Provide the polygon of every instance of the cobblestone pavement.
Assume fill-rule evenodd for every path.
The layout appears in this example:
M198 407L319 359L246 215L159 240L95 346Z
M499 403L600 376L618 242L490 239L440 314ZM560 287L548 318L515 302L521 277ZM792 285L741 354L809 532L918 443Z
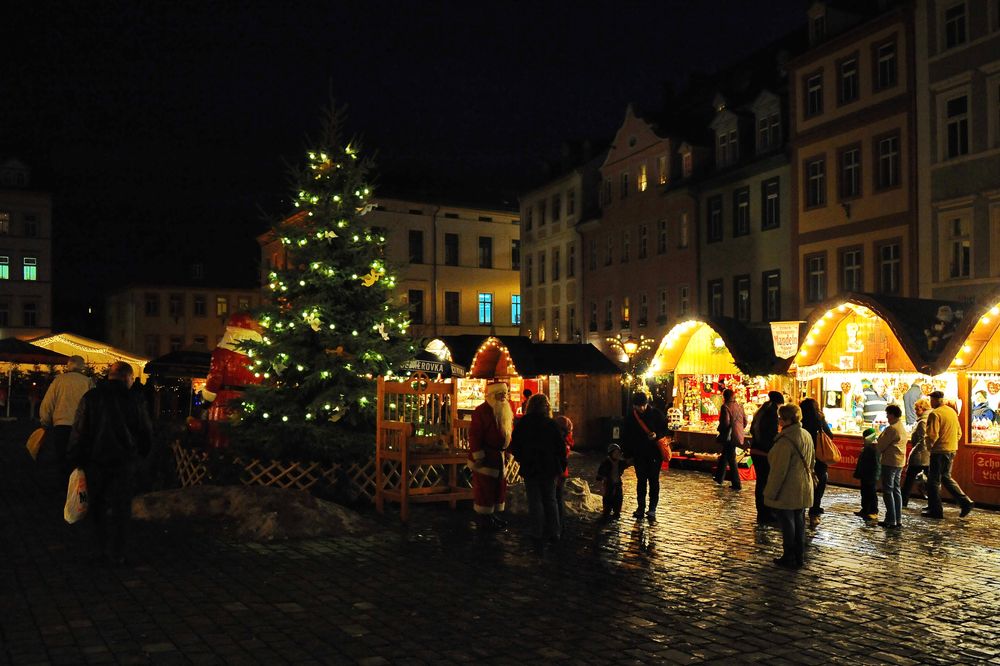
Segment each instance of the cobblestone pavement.
M539 553L530 547L524 517L514 517L509 532L492 535L477 534L469 511L418 505L409 528L400 527L393 514L375 518L382 527L367 537L317 539L264 545L231 542L191 525L136 525L133 535L134 565L123 570L88 564L90 536L86 525L68 526L61 521L61 497L46 492L20 441L0 435L0 659L11 664L151 663L156 664L309 664L608 663L945 664L1000 663L1000 554L996 545L1000 515L979 509L963 521L952 506L945 521L921 520L918 506L905 510L901 533L863 526L852 514L859 504L855 490L830 488L825 519L810 541L805 568L795 573L777 569L771 561L781 548L777 530L754 531L752 482L740 493L716 486L705 473L672 470L664 474L659 522L572 520L563 543ZM591 477L597 459L574 455L573 468Z

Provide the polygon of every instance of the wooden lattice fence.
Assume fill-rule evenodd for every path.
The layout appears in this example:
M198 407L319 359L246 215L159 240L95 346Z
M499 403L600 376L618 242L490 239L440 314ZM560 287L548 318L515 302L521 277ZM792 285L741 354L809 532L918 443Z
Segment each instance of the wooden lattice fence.
M348 488L342 488L351 494L373 501L375 494L375 461L373 456L366 461L345 466L338 464L325 465L317 462L265 461L254 459L247 461L237 457L232 460L233 465L243 468L238 480L245 485L256 485L308 491L340 486L346 484ZM212 481L207 452L183 448L177 441L171 446L175 459L178 477L183 488Z

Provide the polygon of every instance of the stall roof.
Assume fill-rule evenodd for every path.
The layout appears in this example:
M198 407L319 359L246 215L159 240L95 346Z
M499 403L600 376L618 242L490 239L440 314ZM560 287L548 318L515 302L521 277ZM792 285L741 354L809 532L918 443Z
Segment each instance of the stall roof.
M918 372L930 375L938 374L946 369L954 355L948 357L945 351L954 335L955 316L961 320L963 311L969 306L962 303L944 300L908 298L864 293L846 293L817 305L805 326L802 338L825 313L849 303L866 307L885 322L893 333ZM948 312L952 317L951 323L942 324Z
M66 331L43 336L31 340L32 344L67 355L78 355L84 358L85 362L92 365L109 365L117 361L126 362L142 374L144 368L149 359L132 353L126 350L114 347L107 343L82 336Z
M472 376L476 374L472 364L478 350L491 337L497 339L506 349L518 373L523 377L565 374L621 374L619 367L591 344L553 343L533 343L530 338L522 336L496 336L467 334L437 337L448 347L453 361L468 367Z
M986 344L994 337L1000 323L1000 289L996 289L985 296L978 299L977 303L959 306L957 314L950 323L941 322L937 324L939 331L935 334L939 337L942 348L934 368L937 373L945 372L954 363L957 367L973 365ZM960 354L967 343L971 348L968 353Z
M696 323L706 325L717 333L724 343L736 366L740 371L748 375L757 375L780 374L786 372L789 362L778 358L774 355L770 329L749 327L745 323L730 317L713 317L696 315L674 326L664 337L654 354L654 360L663 353L663 343L671 333L683 329L684 324ZM668 365L664 370L673 371L676 363ZM689 337L697 329L692 329L690 334L680 333Z

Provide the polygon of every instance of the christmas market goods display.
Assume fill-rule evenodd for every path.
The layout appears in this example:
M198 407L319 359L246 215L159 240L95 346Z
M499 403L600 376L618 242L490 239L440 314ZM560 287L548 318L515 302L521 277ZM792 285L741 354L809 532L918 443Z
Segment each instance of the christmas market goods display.
M323 137L294 178L292 197L298 213L276 225L272 232L281 242L285 255L266 276L270 301L254 314L260 329L260 340L244 340L238 348L247 354L249 367L260 386L248 386L239 402L232 434L235 446L251 447L257 455L327 459L370 452L374 444L376 378L392 373L414 351L406 337L408 322L402 310L389 302L395 278L382 259L385 236L367 223L365 215L370 209L369 162L361 158L359 144L340 141L341 115L335 111L327 115Z
M672 405L667 411L668 425L674 432L674 450L696 454L713 454L722 451L716 439L718 432L719 410L723 402L722 391L733 389L735 400L743 406L748 422L745 431L749 435L752 418L758 407L766 401L768 390L780 389L786 380L769 373L753 373L754 367L764 367L770 356L752 341L752 337L740 323L721 319L701 320L693 319L676 325L663 338L653 358L647 377L673 372ZM740 362L749 373L739 366L730 344L736 346L735 353L741 356Z
M792 370L798 385L797 395L816 399L834 433L834 443L842 454L841 460L829 467L831 482L856 485L853 472L862 447L862 432L870 427L879 433L888 426L886 407L895 404L901 409L905 426L910 430L915 426L913 403L937 390L956 401L961 412L963 402L958 377L954 372L944 372L937 360L943 348L939 341L940 336L953 337L951 329L934 326L946 309L954 316L955 309L943 302L854 294L822 304L817 308L807 324Z

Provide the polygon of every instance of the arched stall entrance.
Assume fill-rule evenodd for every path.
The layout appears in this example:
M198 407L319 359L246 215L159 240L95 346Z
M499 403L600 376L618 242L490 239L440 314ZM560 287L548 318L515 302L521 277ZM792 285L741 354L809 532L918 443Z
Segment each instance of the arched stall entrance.
M947 372L956 376L959 400L968 407L959 413L963 436L953 467L953 476L972 499L981 504L1000 505L1000 292L968 314L958 326L941 357L941 361L948 363Z
M821 304L815 309L807 324L791 373L797 380L799 397L816 399L834 433L834 438L843 459L829 468L829 480L834 483L857 486L853 474L862 445L862 431L870 427L880 431L887 426L885 407L896 403L902 410L909 430L916 424L911 405L918 399L937 389L952 397L959 397L957 375L953 372L938 372L938 363L942 345L929 344L926 334L940 308L952 306L939 301L883 297L865 294L853 294Z
M734 389L737 401L743 404L748 419L747 434L753 415L761 403L766 402L769 390L790 390L792 383L780 374L781 362L775 358L769 342L769 333L750 329L738 321L727 318L695 318L677 324L665 335L655 353L647 373L648 379L654 381L672 378L672 387L667 404L668 425L674 431L674 451L690 456L721 453L721 446L716 440L723 389Z

